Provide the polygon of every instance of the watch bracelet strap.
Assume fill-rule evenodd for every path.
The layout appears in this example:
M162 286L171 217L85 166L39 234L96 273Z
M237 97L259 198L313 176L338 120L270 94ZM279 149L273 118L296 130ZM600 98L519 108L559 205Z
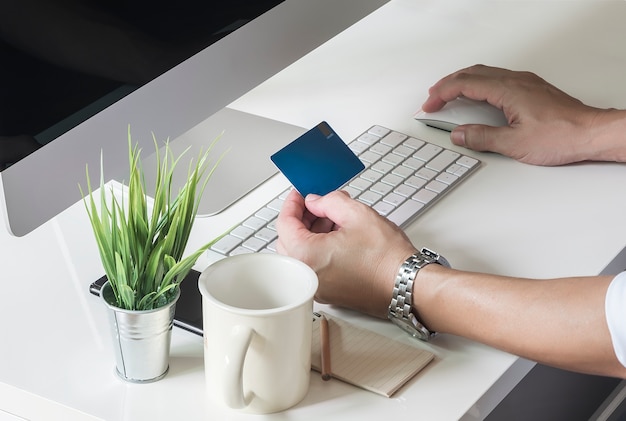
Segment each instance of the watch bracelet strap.
M401 266L396 277L390 308L390 312L394 314L397 317L408 317L411 312L411 308L413 287L414 280L420 268L418 264L419 253L415 253L405 260Z
M447 260L435 252L426 248L422 248L419 252L415 253L405 260L401 266L396 277L391 302L389 309L389 318L393 317L413 322L417 322L415 328L418 329L429 338L437 334L425 328L412 311L412 297L415 278L420 269L431 263L437 263L449 267Z

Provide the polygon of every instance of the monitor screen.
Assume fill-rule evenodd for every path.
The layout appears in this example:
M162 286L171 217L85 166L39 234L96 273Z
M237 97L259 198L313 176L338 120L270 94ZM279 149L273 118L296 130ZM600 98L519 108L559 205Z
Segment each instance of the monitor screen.
M178 64L137 87L132 86L125 92L123 86L112 89L118 97L84 121L64 130L44 145L0 172L0 178L9 231L15 236L25 235L81 199L78 185L85 182L85 166L89 166L92 176L99 173L101 154L105 161L105 177L123 182L128 177L128 154L127 129L130 124L134 138L145 151L153 150L151 132L161 139L185 139L182 135L220 111L236 99L388 1L384 0L286 0L265 2L270 9L265 12L258 10L259 16L250 20L234 19L233 25L209 41L209 45Z
M231 0L227 2L180 0L175 2L160 0L75 0L71 1L47 0L25 0L18 2L0 2L0 9L0 139L0 166L5 167L18 160L154 78L280 3L283 0Z

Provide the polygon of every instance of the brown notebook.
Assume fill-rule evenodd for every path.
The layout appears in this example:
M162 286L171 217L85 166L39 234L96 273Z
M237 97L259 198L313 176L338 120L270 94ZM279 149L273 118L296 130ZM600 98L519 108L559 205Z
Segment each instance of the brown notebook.
M329 321L330 359L332 377L376 393L389 397L421 370L435 357L432 353L421 349L392 339L367 329L357 326L337 317L321 312L314 315L312 346L312 368L317 371L321 371L320 314L323 314Z

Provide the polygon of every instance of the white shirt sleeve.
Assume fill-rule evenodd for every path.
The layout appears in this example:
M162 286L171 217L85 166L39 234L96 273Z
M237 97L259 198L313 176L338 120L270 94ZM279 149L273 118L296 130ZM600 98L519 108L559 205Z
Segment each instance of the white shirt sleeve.
M605 299L605 314L613 345L615 354L622 365L626 367L626 272L622 272L616 276L611 282L607 291Z

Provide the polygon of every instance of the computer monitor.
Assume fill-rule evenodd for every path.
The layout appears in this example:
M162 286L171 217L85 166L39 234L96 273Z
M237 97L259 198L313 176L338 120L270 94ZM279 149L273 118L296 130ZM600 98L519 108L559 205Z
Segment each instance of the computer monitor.
M85 183L85 166L89 166L92 176L100 172L100 156L104 157L105 177L122 182L128 178L128 158L127 127L131 125L131 130L143 151L154 150L151 133L162 139L166 137L184 142L184 134L217 113L245 93L384 4L390 0L286 0L280 4L90 118L0 173L0 180L9 231L16 236L26 235L81 199L77 185ZM251 185L258 184L258 180L235 192L233 201L246 194ZM249 172L248 177L258 179L258 174ZM268 158L267 165L272 165Z

